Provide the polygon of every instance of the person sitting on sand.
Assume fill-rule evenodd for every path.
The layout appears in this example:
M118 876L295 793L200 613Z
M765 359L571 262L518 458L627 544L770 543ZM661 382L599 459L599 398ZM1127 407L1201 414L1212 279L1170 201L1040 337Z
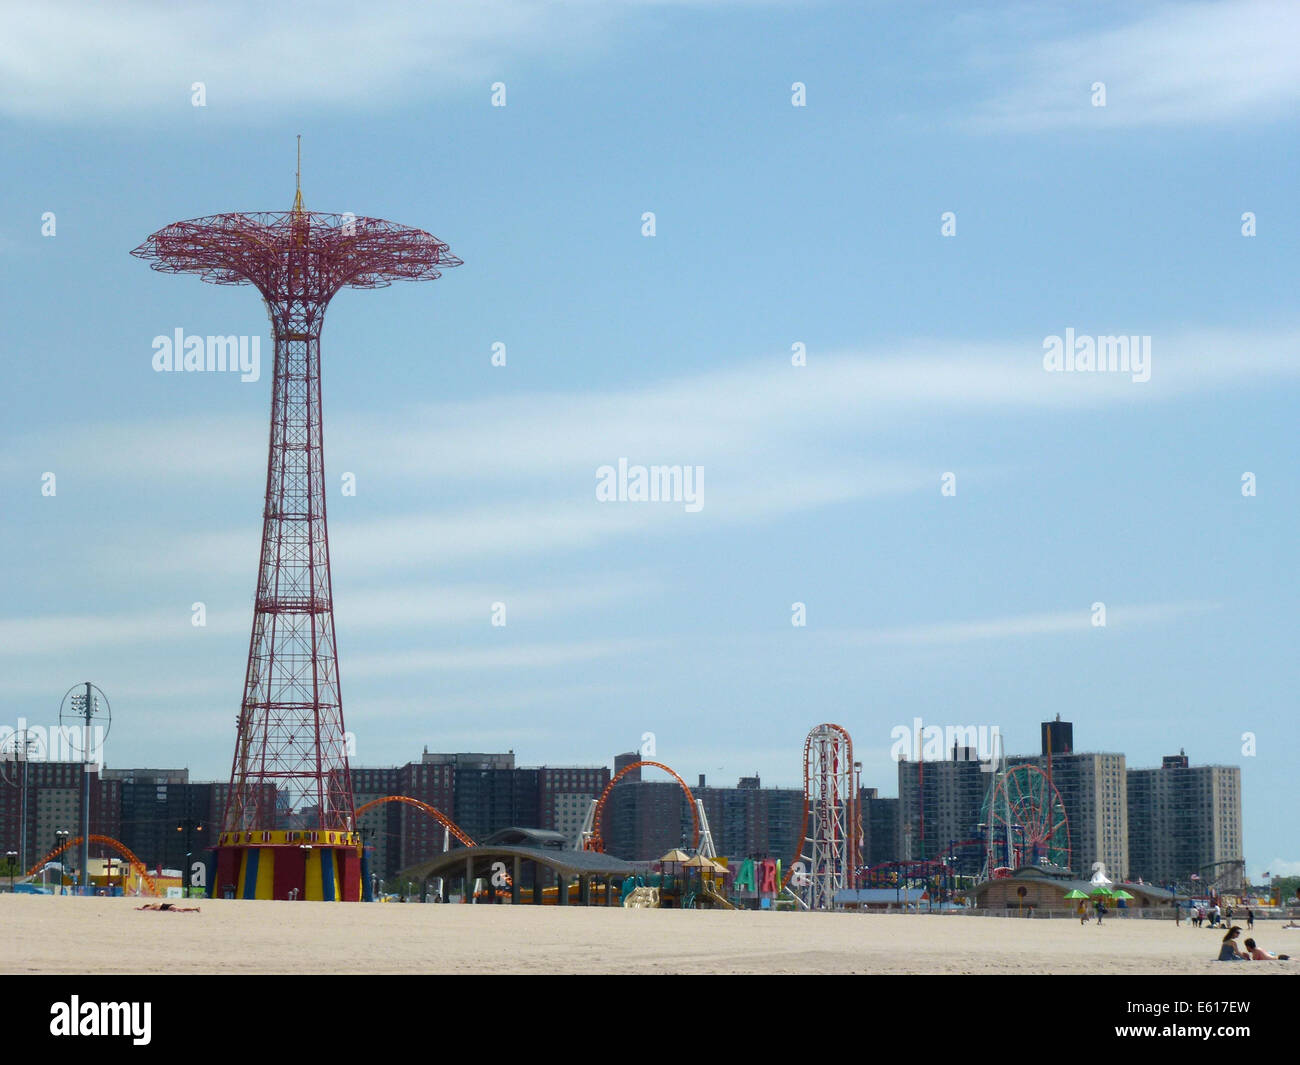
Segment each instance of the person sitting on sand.
M155 903L145 904L135 909L139 910L163 912L179 912L183 913L194 912L200 912L200 907L180 907L170 903L165 902L163 903Z
M1241 930L1239 926L1231 926L1221 942L1220 953L1217 960L1222 961L1250 960L1250 956L1243 952L1237 938Z
M1253 938L1247 938L1244 943L1247 952L1252 960L1289 960L1289 955L1284 954L1276 955L1261 948L1259 948Z

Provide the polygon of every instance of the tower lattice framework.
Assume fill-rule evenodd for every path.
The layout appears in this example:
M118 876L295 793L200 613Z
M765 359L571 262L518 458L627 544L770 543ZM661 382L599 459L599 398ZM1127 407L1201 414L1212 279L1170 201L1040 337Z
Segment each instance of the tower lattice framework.
M804 851L801 857L807 864L806 900L810 909L833 910L835 895L841 890L856 886L859 861L861 830L859 788L851 738L846 729L836 724L824 723L811 730L806 739L804 754L805 784Z
M132 253L162 272L190 272L216 284L253 284L262 294L270 316L274 345L269 452L254 616L228 797L218 852L219 875L242 897L289 897L295 887L307 897L352 898L360 874L349 857L357 842L336 649L324 469L320 336L328 301L343 287L376 288L398 280L436 280L442 269L462 264L446 244L426 232L377 219L305 211L299 189L290 212L228 213L175 223L155 233ZM313 865L312 848L325 851Z

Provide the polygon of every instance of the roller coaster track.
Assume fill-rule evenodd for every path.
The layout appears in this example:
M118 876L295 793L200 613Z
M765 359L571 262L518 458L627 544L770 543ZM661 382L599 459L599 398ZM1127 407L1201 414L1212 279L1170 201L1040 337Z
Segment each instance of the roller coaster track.
M644 760L630 763L613 776L597 802L595 809L591 837L583 843L586 850L604 852L605 842L601 833L602 820L605 803L614 787L624 775L634 769L647 766L658 768L668 773L679 785L686 797L693 821L693 836L692 849L699 849L700 829L699 817L694 797L687 784L671 767L657 761Z
M118 840L103 835L91 834L89 840L91 844L109 847L118 853L121 858L127 862L133 873L140 878L149 895L155 897L159 896L158 887L139 858L128 848ZM34 878L47 863L54 860L72 848L82 844L82 837L78 836L66 842L49 853L35 863L23 879L28 880Z
M405 796L385 796L370 801L355 809L355 815L358 819L365 812L384 804L396 802L411 806L431 816L448 830L450 834L467 847L477 846L474 840L448 817L436 808L419 800Z
M803 851L806 843L813 789L813 753L812 746L819 729L833 730L842 736L847 747L849 766L853 766L852 741L847 729L837 724L829 723L816 727L807 734L804 747L804 797L801 824L794 855L783 875L781 885L782 890L788 889L798 863L804 858ZM855 780L855 793L848 797L849 803L848 819L845 829L848 834L848 857L847 864L850 882L856 881L859 838L861 834L861 820Z

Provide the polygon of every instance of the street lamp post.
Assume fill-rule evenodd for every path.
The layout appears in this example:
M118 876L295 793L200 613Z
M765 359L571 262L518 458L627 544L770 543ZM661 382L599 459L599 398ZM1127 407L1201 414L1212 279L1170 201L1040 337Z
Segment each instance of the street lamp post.
M56 850L62 849L66 844L70 834L67 830L56 830L55 834L56 846ZM60 894L64 893L64 877L66 869L66 859L61 857L60 866L59 882Z
M187 817L180 820L177 825L177 832L185 832L185 851L181 874L181 885L183 897L190 897L192 882L190 864L192 853L192 832L204 830L202 822L198 819Z
M102 690L89 681L72 686L64 697L65 705L60 708L60 726L76 724L81 730L82 807L81 812L82 831L79 885L89 886L90 800L90 771L92 766L102 766L102 742L111 726L111 707ZM97 743L92 745L91 723L98 716L103 723ZM78 694L72 693L82 688Z
M21 863L26 869L28 854L27 836L28 828L28 765L30 753L30 748L35 742L24 728L18 752L22 762L21 775L21 792L20 835L19 851Z
M24 726L5 741L5 749L0 760L0 775L6 784L11 784L19 789L20 797L18 854L18 860L24 870L28 867L30 849L28 843L28 788L29 776L28 765L31 748L42 746ZM10 779L9 766L11 761L16 771L15 779Z

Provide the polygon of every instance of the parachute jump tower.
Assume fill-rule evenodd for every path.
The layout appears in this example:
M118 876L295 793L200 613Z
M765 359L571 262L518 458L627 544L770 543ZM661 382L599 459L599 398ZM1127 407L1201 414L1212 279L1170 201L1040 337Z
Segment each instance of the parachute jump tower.
M255 286L266 302L274 339L269 455L255 607L229 792L209 891L252 899L359 900L361 850L346 750L335 640L323 458L320 339L326 305L341 288L378 288L397 280L432 280L461 262L444 243L426 232L378 219L305 211L299 182L290 212L228 213L174 223L155 233L131 253L164 273L195 273L208 283Z

